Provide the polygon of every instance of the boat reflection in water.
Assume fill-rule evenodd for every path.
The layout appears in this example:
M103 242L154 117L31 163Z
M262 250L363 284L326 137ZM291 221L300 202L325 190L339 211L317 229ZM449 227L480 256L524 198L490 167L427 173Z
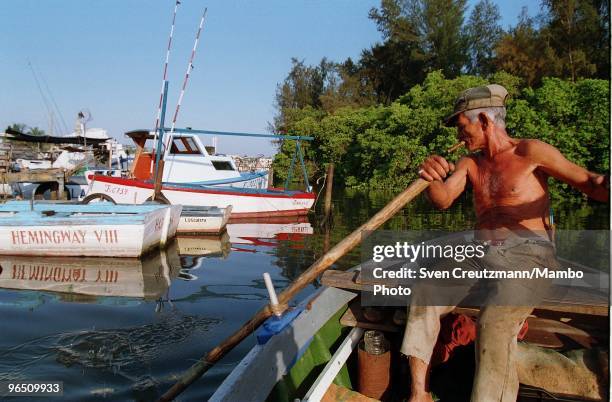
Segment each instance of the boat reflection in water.
M203 265L202 260L205 258L219 258L226 259L230 253L231 247L228 234L225 232L220 236L215 237L211 236L188 236L182 235L176 237L177 250L179 255L180 264L180 268L177 279L189 281L197 280L199 277L192 272L198 269Z
M212 236L208 235L202 236L193 236L181 235L176 237L177 248L179 256L197 256L218 257L227 258L230 251L230 239L228 233L224 232L221 236Z
M252 252L258 252L254 249L250 248L244 248L245 245L252 246L258 246L277 247L281 241L292 241L292 248L300 248L300 243L305 237L313 234L313 227L306 217L270 217L272 218L251 219L247 220L237 219L231 219L227 226L227 230L233 251Z
M0 288L19 290L42 291L57 293L62 300L78 302L99 302L100 298L113 297L135 298L147 301L158 300L166 295L173 279L190 280L198 279L190 270L202 266L202 258L227 258L231 250L238 251L257 252L256 246L265 246L276 247L282 241L291 240L292 247L300 248L299 241L314 232L308 220L295 218L237 221L227 225L228 231L219 237L205 236L179 236L164 250L157 250L139 258L94 258L54 257L0 256ZM249 249L242 246L255 246Z
M178 274L181 267L175 241L167 249L154 251L141 258L97 258L49 257L42 258L22 256L0 256L0 288L22 290L55 292L62 295L61 299L79 302L97 302L100 297L118 297L137 298L147 300L156 300L166 293L172 281Z
M189 274L187 270L201 265L202 257L227 257L230 251L229 235L225 233L219 237L180 236L165 249L152 252L139 259L135 258L103 258L47 257L43 258L24 256L0 256L0 288L17 290L46 291L60 294L62 300L78 302L98 302L99 298L112 297L139 298L146 301L157 300L166 295L173 279L192 280L196 278Z

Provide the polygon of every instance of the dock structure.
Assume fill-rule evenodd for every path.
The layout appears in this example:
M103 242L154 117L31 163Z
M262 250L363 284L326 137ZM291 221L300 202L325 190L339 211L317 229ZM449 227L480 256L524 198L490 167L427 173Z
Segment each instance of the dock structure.
M69 172L64 169L54 168L42 169L30 170L22 172L0 172L0 182L4 184L11 183L51 183L51 199L64 200L68 199L64 191L59 191L59 189L63 189L65 184L73 172Z
M108 138L85 138L81 136L74 136L58 137L54 136L25 134L8 128L5 132L0 132L0 184L2 188L0 192L5 196L12 194L11 184L20 183L38 183L37 196L49 190L51 199L56 200L67 200L66 186L70 181L71 176L81 169L94 161L95 157L101 153ZM53 160L63 152L75 152L87 152L87 156L77 164L64 167L53 167ZM85 146L86 140L89 145ZM104 155L108 154L104 150Z
M65 185L75 173L92 159L86 159L72 169L57 168L35 169L30 169L18 172L11 172L6 169L0 169L0 183L4 184L17 183L46 183L46 187L51 191L51 200L68 200Z

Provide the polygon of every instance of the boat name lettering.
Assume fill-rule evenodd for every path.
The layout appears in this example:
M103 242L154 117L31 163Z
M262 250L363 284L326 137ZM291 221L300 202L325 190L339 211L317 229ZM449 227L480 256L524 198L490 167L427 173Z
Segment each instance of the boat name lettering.
M12 245L26 245L35 244L39 245L50 244L85 244L88 230L15 230L11 232ZM98 243L118 243L118 234L117 230L108 230L105 229L93 231Z
M128 188L119 187L107 184L106 183L104 190L105 194L106 193L117 195L126 195L130 192Z
M101 243L118 243L118 235L117 230L94 230L94 233L98 242Z
M98 270L97 278L96 278L95 282L114 283L116 283L118 278L118 272L114 270ZM103 273L104 271L104 275L103 277Z
M86 277L87 270L83 268L70 268L51 265L13 264L12 269L12 275L11 279L16 280L24 280L46 282L68 282L75 283L88 281ZM117 283L119 274L118 270L106 269L98 269L97 276L95 282L113 283Z
M18 230L14 231L11 231L12 244L15 245L42 244L61 244L65 243L78 244L83 244L85 241L86 231L82 230Z
M184 218L185 222L194 223L202 222L206 222L208 220L205 218L199 218L187 217L189 218Z

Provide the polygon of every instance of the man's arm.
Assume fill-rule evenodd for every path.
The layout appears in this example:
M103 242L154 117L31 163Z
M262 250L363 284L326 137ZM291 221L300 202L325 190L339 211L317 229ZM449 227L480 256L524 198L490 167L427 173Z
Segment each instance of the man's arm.
M523 151L527 157L531 159L538 167L551 176L560 180L568 184L584 193L588 196L598 201L605 202L609 202L609 179L602 175L590 172L584 168L573 163L565 158L558 149L553 146L538 140L525 140L522 145Z
M437 209L443 209L449 208L457 197L464 191L467 183L468 166L474 162L469 158L463 158L455 165L448 162L440 156L434 155L426 159L420 167L420 176L431 183L427 190L427 196ZM449 172L454 172L448 179L444 180L447 176Z

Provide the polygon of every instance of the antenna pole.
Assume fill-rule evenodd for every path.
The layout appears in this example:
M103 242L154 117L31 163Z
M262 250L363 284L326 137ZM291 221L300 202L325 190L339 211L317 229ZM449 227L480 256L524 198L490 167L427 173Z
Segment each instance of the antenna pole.
M162 83L158 107L156 120L155 124L154 139L154 143L157 142L158 129L160 126L160 122L162 111L162 105L164 96L164 91L167 90L167 73L169 61L170 52L174 33L176 16L178 8L180 1L178 0L175 3L170 33L169 36L167 49L164 66ZM159 147L157 147L156 155L156 159L155 166L157 166ZM151 165L151 174L153 169L153 165ZM163 122L161 126L163 128Z
M178 115L190 74L193 68L193 61L195 57L196 52L204 22L207 12L207 8L205 8L203 12L197 32L194 44L183 83L177 104L174 114L170 133L173 134ZM165 142L164 144L167 148L168 144L169 143ZM170 136L167 138L171 138L171 134Z
M48 113L49 117L52 116L53 112L52 108L41 86L38 78L30 61L28 59L28 65L32 73L36 83L38 89ZM53 128L50 126L49 128L51 132L53 132ZM52 124L52 122L49 123Z

